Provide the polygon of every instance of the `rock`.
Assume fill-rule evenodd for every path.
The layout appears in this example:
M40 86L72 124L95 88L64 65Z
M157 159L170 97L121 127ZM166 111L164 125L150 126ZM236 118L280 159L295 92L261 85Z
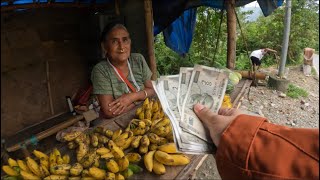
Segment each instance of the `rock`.
M305 104L306 103L305 100L301 100L300 102L301 104Z
M311 104L308 103L303 104L307 107Z
M279 97L284 98L286 97L286 94L281 92L281 93L278 94Z
M273 107L276 105L272 103L270 104L272 108Z

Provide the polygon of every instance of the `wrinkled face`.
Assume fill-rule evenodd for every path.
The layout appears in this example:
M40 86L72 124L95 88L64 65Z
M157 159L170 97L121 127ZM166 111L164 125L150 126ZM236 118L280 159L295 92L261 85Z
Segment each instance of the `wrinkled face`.
M121 62L125 61L129 58L131 49L131 42L128 31L127 30L121 27L116 27L110 31L107 35L105 40L102 44L102 45L105 50L107 54L107 57L112 61Z

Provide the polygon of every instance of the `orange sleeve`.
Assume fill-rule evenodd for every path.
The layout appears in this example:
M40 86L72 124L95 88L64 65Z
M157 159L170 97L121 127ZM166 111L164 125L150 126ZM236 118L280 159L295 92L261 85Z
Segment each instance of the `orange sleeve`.
M279 179L319 179L319 129L291 128L284 126L277 125L267 122L266 118L247 115L239 115L229 126L223 133L216 154L217 165L219 173L223 180L235 179L239 180L252 179L266 180Z

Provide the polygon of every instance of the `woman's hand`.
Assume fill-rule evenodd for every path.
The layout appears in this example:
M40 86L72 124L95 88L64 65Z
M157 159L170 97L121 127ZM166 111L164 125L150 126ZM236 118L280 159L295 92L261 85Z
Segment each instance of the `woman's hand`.
M204 124L204 126L208 128L211 137L215 145L218 147L220 140L221 136L224 131L233 120L242 112L238 110L233 108L221 108L218 113L219 114L214 113L209 109L206 107L200 104L196 104L194 107L194 111L199 118Z
M118 115L122 113L122 112L126 110L126 108L130 106L135 100L134 98L134 94L132 93L127 93L129 94L124 94L115 100L111 102L108 106L109 106L109 111L112 112L113 115Z

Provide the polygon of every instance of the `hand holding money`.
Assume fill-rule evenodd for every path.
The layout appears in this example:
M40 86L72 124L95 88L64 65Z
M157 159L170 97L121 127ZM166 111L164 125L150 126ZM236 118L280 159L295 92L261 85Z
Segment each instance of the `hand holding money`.
M198 117L208 129L210 133L210 136L214 144L218 147L220 140L221 136L224 131L235 118L240 114L241 114L241 111L232 108L228 109L223 109L225 108L220 109L218 113L215 113L211 111L206 107L201 104L196 104L194 107L194 111Z
M193 110L194 105L198 103L201 104L213 112L217 113L222 103L228 80L228 73L222 70L210 67L199 65L195 65L195 68L189 68L181 67L179 75L161 76L157 81L153 81L152 83L160 101L164 111L169 118L174 131L174 139L178 150L187 153L200 153L211 152L214 147L208 130L199 119Z

